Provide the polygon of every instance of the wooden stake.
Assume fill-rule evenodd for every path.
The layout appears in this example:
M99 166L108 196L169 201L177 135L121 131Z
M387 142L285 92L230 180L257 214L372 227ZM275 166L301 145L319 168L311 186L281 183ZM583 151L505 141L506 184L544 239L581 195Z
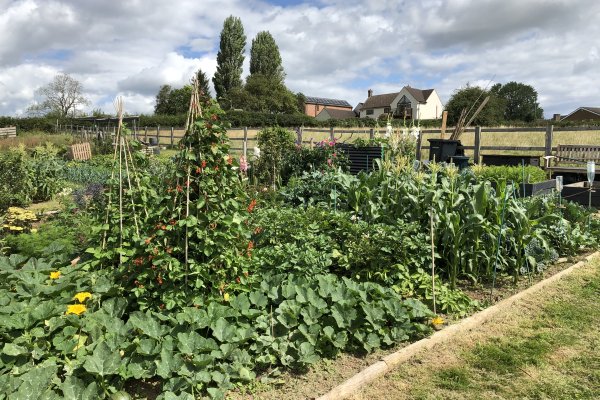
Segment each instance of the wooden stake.
M446 130L446 126L447 122L448 111L443 111L442 118L441 132L440 137L441 139L445 139Z

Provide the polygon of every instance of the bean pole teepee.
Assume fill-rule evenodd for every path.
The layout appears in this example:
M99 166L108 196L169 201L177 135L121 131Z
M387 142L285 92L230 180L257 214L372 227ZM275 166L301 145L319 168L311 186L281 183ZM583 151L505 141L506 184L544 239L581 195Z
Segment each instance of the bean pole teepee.
M108 225L110 221L110 214L113 207L113 202L118 196L119 222L119 247L123 247L124 219L125 197L129 197L136 235L139 239L140 233L140 224L138 213L141 208L147 217L148 213L146 207L137 205L133 195L132 176L138 190L140 187L140 181L138 172L135 166L134 158L132 153L131 138L123 123L124 103L122 97L118 97L114 102L114 106L118 117L118 125L113 144L114 148L110 182L113 184L118 176L116 197L113 190L110 190L108 194L108 201L104 224ZM107 229L103 233L102 250L105 250L107 246Z

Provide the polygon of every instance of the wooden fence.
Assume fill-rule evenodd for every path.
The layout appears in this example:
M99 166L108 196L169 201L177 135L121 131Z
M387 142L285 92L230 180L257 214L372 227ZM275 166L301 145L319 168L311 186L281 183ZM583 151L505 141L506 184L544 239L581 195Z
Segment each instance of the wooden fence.
M461 138L465 149L475 162L479 162L482 154L501 153L515 153L542 156L550 156L556 149L558 144L579 144L600 145L600 127L555 127L551 125L545 127L507 128L486 128L478 127L466 129ZM350 143L359 138L366 140L382 136L385 132L385 128L335 128L324 127L320 128L296 128L297 144L312 145L321 141L333 141ZM174 146L184 134L184 129L175 127L137 127L133 133L135 137L147 143ZM244 127L228 129L228 135L232 142L232 150L246 154L248 147L255 146L257 133L261 128ZM100 136L114 135L116 128L104 129L70 125L58 125L56 131L75 135L85 140ZM417 157L421 159L429 149L427 138L441 138L441 129L422 129L417 140ZM453 128L448 128L448 133Z

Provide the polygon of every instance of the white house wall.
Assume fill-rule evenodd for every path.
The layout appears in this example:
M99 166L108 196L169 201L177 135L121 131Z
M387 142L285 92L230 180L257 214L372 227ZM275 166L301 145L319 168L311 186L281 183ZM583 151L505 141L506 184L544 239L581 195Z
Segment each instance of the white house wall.
M419 104L406 88L403 88L392 102L391 105L391 111L395 110L400 99L405 96L411 101L413 116L422 120L431 119L437 119L441 118L443 107L440 98L435 90L431 93L426 104ZM365 117L376 119L384 113L384 107L373 109L373 114L367 115L365 110L360 110L360 118L367 118Z
M443 107L440 99L435 89L430 95L428 99L426 104L419 104L419 118L423 120L432 119L438 119L442 117Z
M369 115L366 114L366 110L361 110L360 113L360 118L371 118L376 119L381 115L383 114L384 108L377 108L373 109L373 114Z

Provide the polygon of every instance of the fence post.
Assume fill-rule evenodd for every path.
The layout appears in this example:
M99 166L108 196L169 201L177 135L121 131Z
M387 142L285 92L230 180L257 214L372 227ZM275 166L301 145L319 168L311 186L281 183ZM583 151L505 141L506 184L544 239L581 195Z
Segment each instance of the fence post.
M170 129L170 145L173 146L174 144L174 129L172 126Z
M475 129L474 148L474 163L479 164L480 164L481 141L481 127L476 125Z
M148 143L148 130L147 126L145 126L144 131L144 142Z
M302 146L303 138L303 127L299 127L297 131L296 130L297 136L297 142L296 142L298 146Z
M248 129L245 125L243 128L243 155L244 159L247 159L247 149L248 133Z
M330 142L333 142L335 138L334 127L330 127Z
M156 138L157 146L159 145L160 141L160 126L157 126L156 134Z
M370 128L369 131L369 139L370 141L374 140L375 135L374 130L374 128Z
M552 154L553 131L553 125L548 125L546 130L545 139L545 156L551 156Z
M421 130L419 130L419 133L417 138L416 149L416 160L421 161L422 145L422 140L423 134Z

